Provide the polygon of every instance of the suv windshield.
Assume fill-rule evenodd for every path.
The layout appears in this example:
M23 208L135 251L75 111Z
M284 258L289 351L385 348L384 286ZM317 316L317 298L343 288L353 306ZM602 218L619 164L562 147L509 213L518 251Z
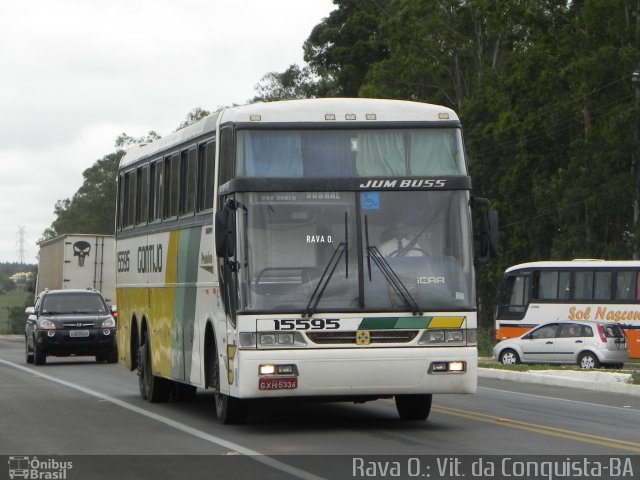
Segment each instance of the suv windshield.
M41 311L42 314L85 314L89 313L100 314L108 314L108 309L100 294L85 292L66 292L64 293L54 293L45 295L42 300Z
M458 310L474 308L474 297L467 192L457 191L338 192L295 192L241 193L236 196L238 203L238 262L240 278L240 309L246 311L263 311L304 312L315 307L325 310L356 311Z

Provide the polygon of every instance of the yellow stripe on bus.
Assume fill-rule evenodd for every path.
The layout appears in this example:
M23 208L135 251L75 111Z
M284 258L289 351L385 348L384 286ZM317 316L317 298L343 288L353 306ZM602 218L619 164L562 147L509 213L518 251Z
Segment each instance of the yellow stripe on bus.
M431 329L440 328L461 328L464 321L466 317L462 316L463 317L433 317L429 324L427 328Z

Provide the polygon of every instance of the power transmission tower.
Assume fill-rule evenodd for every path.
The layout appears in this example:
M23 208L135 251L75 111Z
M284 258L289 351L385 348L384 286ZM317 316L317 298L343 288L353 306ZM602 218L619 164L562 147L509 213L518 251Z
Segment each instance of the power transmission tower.
M26 232L24 226L20 226L18 230L17 237L18 237L17 241L18 249L19 263L24 265L25 261L25 244Z

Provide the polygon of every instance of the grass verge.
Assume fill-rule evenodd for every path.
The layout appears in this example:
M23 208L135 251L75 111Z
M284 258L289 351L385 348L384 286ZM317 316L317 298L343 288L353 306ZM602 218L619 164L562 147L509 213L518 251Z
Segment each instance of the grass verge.
M504 365L491 361L484 361L480 360L477 365L482 368L490 368L511 371L515 371L519 372L551 370L586 371L573 365L531 364ZM615 373L624 373L631 374L630 384L640 385L640 370L634 369L633 368L621 370L600 368L596 371L601 371ZM632 362L633 367L637 365L636 362Z

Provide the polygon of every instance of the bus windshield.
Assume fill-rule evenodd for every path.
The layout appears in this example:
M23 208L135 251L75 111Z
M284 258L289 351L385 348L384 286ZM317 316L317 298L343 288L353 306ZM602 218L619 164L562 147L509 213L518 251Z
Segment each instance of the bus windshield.
M334 177L399 176L466 175L466 171L460 130L455 128L425 128L421 129L315 130L239 130L236 157L237 166L235 174L239 177Z
M284 192L240 193L235 197L240 205L238 219L238 260L240 279L240 311L303 312L311 306L326 311L420 311L473 309L475 299L467 202L467 191L349 192Z

